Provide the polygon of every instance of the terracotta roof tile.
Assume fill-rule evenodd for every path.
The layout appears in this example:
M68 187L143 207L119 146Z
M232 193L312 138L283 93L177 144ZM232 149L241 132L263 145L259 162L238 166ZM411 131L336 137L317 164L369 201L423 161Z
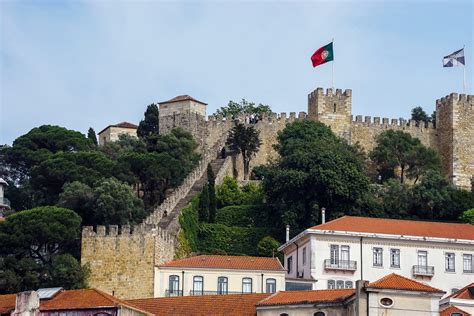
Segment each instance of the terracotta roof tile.
M198 296L187 296L164 298L153 298L128 300L127 302L157 316L164 315L193 315L202 316L206 315L253 316L257 315L255 304L272 294L270 293L264 293L262 294L238 294L220 295Z
M237 256L204 255L200 255L183 259L173 260L158 266L161 267L171 267L194 268L227 269L250 270L284 271L284 269L280 262L277 258L265 257Z
M387 275L380 279L370 283L366 286L369 288L390 289L412 291L417 291L437 293L445 293L441 290L411 279L394 273L391 274Z
M445 298L467 299L474 300L474 294L471 293L469 289L470 288L474 288L474 283L471 283L459 290Z
M99 132L97 133L100 134L106 130L111 127L125 128L132 129L137 129L138 127L138 126L132 123L124 121L116 124L109 125L103 129Z
M179 95L167 101L160 102L160 104L170 103L184 101L188 100L192 101L206 105L208 105L205 103L195 99L192 97L188 95Z
M441 310L440 311L440 316L451 316L453 312L454 313L459 313L460 315L461 316L471 316L471 314L460 309L454 306L450 305L447 306L447 307Z
M474 225L455 223L431 222L422 221L373 218L348 216L344 216L332 221L312 227L310 229L317 230L344 231L355 232L387 234L409 236L444 238L457 239L474 240Z
M331 290L317 290L295 291L282 291L278 292L264 300L258 303L257 306L282 305L307 304L311 304L327 302L341 302L351 296L355 293L355 289L335 289Z
M0 314L8 314L15 309L16 299L16 294L7 294L5 295L0 295Z
M123 305L134 308L122 300L96 289L81 289L77 290L64 290L55 295L52 299L45 300L41 300L40 307L40 311L53 310L65 310L78 309L102 307L111 307L111 308Z

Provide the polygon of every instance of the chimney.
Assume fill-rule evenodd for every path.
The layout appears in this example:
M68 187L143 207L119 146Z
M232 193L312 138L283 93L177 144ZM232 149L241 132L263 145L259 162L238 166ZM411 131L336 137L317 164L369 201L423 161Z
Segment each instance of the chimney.
M21 292L17 294L16 299L16 304L15 309L12 315L17 316L35 316L39 315L39 310L40 302L38 294L36 291L24 291L26 292Z
M323 225L326 221L325 214L326 216L325 211L327 210L323 207L321 210L321 221Z
M290 238L290 225L286 225L286 242L288 242Z

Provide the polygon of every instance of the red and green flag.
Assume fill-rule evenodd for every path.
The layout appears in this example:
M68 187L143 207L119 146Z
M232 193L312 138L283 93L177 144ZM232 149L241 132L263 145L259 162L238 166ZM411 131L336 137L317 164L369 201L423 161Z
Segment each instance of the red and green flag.
M313 67L315 67L333 60L334 58L333 48L333 44L332 42L315 51L315 52L311 57L311 59Z

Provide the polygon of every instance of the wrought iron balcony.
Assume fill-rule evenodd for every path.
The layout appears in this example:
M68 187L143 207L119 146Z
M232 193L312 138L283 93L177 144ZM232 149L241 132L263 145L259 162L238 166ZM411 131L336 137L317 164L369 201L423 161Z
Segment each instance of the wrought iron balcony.
M190 290L189 293L190 296L194 296L211 295L219 295L238 294L251 294L255 292L250 293L238 291L204 291Z
M183 295L183 291L181 290L167 290L169 289L165 290L165 297L184 296Z
M335 261L330 259L326 259L324 262L324 268L327 270L336 270L355 271L357 268L357 263L356 261L348 260L337 260Z
M463 271L463 273L474 273L474 268L469 268L471 269L467 268L468 269L464 268Z
M434 266L420 265L414 265L413 268L413 275L416 276L433 276L434 274Z

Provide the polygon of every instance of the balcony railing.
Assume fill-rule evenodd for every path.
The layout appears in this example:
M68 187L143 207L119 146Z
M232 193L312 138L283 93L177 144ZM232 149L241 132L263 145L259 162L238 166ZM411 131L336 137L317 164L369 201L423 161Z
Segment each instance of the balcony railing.
M183 291L181 290L165 290L165 296L168 297L181 296L183 295Z
M467 268L468 269L464 268L463 271L463 273L474 273L474 268L469 268L471 269Z
M338 270L355 271L357 268L357 263L356 261L348 260L341 260L333 261L329 259L324 260L324 265L325 269L330 270Z
M238 294L252 294L253 292L251 293L239 291L200 291L190 290L189 293L190 296L194 296L211 295L219 295Z
M434 266L420 265L414 265L413 268L413 275L418 276L433 276L434 274Z

